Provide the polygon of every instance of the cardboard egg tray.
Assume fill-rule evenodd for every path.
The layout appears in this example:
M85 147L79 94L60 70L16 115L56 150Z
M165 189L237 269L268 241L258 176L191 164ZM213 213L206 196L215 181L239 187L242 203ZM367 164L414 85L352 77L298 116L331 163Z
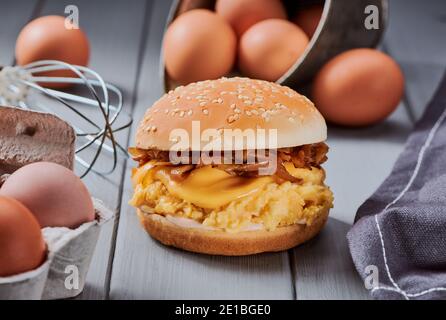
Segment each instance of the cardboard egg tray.
M48 252L46 261L38 268L34 270L20 274L8 277L0 277L0 300L37 300L62 299L75 297L81 293L84 287L87 274L101 229L102 225L113 217L113 213L103 205L101 201L93 199L96 211L96 219L91 222L85 223L75 229L70 229L63 227L51 228L47 227L42 229L43 236L47 245Z

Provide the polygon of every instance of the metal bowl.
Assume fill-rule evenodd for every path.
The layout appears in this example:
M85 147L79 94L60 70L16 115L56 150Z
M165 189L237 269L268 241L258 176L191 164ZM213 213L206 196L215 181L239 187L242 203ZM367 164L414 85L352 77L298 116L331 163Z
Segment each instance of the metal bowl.
M306 84L310 82L319 69L329 60L344 51L356 48L372 48L377 46L385 30L388 14L388 0L335 0L315 1L310 0L298 2L291 0L283 0L290 18L299 8L308 4L325 3L321 19L317 28L304 53L288 71L275 82L280 84L295 88ZM203 8L212 10L215 6L215 0L174 0L168 17L166 29L178 15L192 9ZM364 11L370 4L377 7L379 14L379 29L366 29L365 20L368 14ZM161 54L161 76L166 92L177 85L169 79L164 65L163 54Z

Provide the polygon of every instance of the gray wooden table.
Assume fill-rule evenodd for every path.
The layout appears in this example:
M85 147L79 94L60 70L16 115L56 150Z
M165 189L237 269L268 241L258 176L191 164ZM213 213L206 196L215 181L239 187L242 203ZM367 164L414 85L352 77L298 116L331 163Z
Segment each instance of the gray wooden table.
M368 299L368 294L354 268L348 250L345 237L353 221L357 208L379 185L389 172L413 125L437 86L446 65L446 6L444 0L390 0L390 24L382 45L403 67L407 81L405 98L393 115L383 123L374 127L362 129L329 128L329 144L331 148L327 165L328 182L335 194L335 205L328 224L319 237L307 244L287 252L234 258L198 255L164 247L150 238L140 227L134 211L127 203L132 192L129 177L132 161L122 161L114 174L106 179L92 174L85 180L92 194L103 201L116 212L116 218L107 225L101 234L85 289L80 299L301 299ZM31 0L27 1L1 0L0 5L0 64L8 65L13 63L15 40L20 30L29 20L39 16L51 14L63 15L67 4L76 4L80 11L80 25L88 34L92 47L91 67L100 73L106 80L119 86L124 93L126 111L132 114L136 121L131 130L120 134L118 138L123 145L131 145L137 122L149 106L163 94L162 85L159 80L159 56L163 30L170 3L165 0L102 1L80 0Z

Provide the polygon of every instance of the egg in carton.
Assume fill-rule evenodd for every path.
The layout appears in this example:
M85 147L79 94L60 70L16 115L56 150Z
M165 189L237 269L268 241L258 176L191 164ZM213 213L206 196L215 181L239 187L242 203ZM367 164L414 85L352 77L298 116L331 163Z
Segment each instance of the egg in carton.
M113 217L113 213L109 210L98 200L93 199L95 214L95 220L84 223L75 228L59 227L46 227L41 230L47 246L47 259L41 266L34 270L7 277L0 277L0 299L60 299L74 297L81 293L84 287L87 274L100 232L101 226ZM10 107L0 107L0 176L0 186L8 179L9 175L24 166L37 162L52 162L63 166L71 170L73 168L75 149L75 132L69 124L55 116L50 114L24 110Z
M113 215L111 211L107 209L101 201L95 199L94 203L96 214L95 220L83 224L75 229L71 229L63 227L47 227L42 230L44 238L48 246L49 252L54 254L50 258L51 261L48 275L42 295L42 299L48 300L74 297L80 294L83 290L86 278L100 232L101 226L112 218Z
M42 296L48 276L51 260L49 255L47 259L39 268L26 272L20 274L7 277L0 277L0 300L40 300Z

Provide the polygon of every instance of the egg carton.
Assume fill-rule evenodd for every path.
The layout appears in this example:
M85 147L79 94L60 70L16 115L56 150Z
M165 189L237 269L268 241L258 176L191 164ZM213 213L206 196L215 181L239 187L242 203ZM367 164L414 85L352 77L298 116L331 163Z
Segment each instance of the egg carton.
M81 293L85 285L86 277L92 258L100 232L102 225L113 218L113 213L108 209L104 205L101 201L93 199L96 212L96 218L94 221L85 223L75 229L71 229L63 227L48 227L42 229L43 236L47 245L48 250L47 259L40 267L34 270L20 274L8 277L0 277L0 300L44 300L63 299L75 297Z

